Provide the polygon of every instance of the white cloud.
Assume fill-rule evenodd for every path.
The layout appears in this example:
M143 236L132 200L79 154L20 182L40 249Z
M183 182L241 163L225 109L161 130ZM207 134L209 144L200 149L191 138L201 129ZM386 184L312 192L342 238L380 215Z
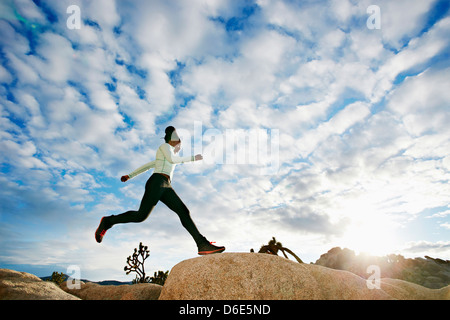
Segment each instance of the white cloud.
M163 56L171 60L177 60L182 61L191 56L199 56L213 52L217 52L224 47L220 41L224 34L222 29L218 28L209 18L209 14L217 11L215 3L204 1L192 1L188 3L173 1L142 1L136 4L140 10L133 12L134 17L125 28L134 36L136 40L145 51L153 53L158 52Z
M292 51L295 43L293 39L279 34L273 31L265 31L252 38L243 40L240 46L240 55L231 61L221 58L208 59L203 63L197 66L193 65L182 79L185 84L185 90L191 94L208 103L213 103L219 96L231 105L235 100L250 99L259 104L273 101L277 96L277 80L275 74L284 72L284 63Z
M406 39L416 36L420 31L425 21L426 14L436 1L412 1L404 0L394 1L384 0L377 3L381 10L381 28L384 40L389 44L395 48L398 49L402 47ZM370 2L365 0L364 4Z
M322 35L324 30L326 30L329 25L329 18L334 16L334 12L325 9L323 4L310 2L303 3L299 2L284 2L268 0L269 1L264 0L257 3L262 7L264 16L267 23L280 27L292 32L297 32L307 40L313 40L316 35Z
M104 28L105 27L111 29L116 26L120 23L120 17L117 12L116 5L116 1L104 0L101 0L92 2L90 1L84 3L87 7L83 7L83 11L87 13L89 18L99 23L100 27Z
M378 82L373 94L372 99L375 102L379 101L392 87L392 84L396 77L403 72L417 72L423 68L425 63L431 58L439 54L447 45L446 35L448 34L450 26L450 18L444 18L438 22L427 32L419 37L412 38L406 47L398 53L387 60L384 63L378 70L377 75Z
M37 73L34 68L29 65L21 59L12 53L7 52L6 55L11 65L11 67L15 72L17 77L22 84L35 84L39 81L39 77Z
M390 100L388 107L392 112L402 117L405 127L412 136L419 136L432 132L438 132L443 136L448 130L448 124L450 120L448 110L449 106L450 96L448 89L450 82L448 78L449 68L441 70L428 70L421 74L415 77L407 78L401 86Z
M177 110L177 116L171 121L172 125L178 128L182 128L189 131L193 136L194 124L199 121L203 127L209 128L213 126L212 121L214 109L210 104L203 103L198 100L193 100L185 107Z
M450 255L450 242L446 241L441 241L433 242L427 241L421 240L423 241L413 241L406 244L404 250L410 254L413 254L422 256L427 255L433 257L437 257L442 258L447 260Z
M322 123L314 130L309 131L302 137L298 143L299 147L298 151L302 157L306 157L324 141L331 135L336 134L342 134L352 126L366 118L370 113L368 106L362 103L355 103L348 106L344 109L340 111L333 117L329 121Z
M120 109L123 112L135 122L135 126L129 133L127 141L130 145L137 145L141 143L139 134L137 131L144 133L150 133L155 132L155 128L154 123L156 115L154 111L152 111L149 104L145 99L141 99L136 91L128 81L127 81L117 83L116 91L118 98Z
M21 16L27 20L31 20L27 22L30 22L45 23L46 19L40 8L32 1L30 0L13 0L15 9L16 9Z
M36 154L36 148L32 141L25 141L21 143L16 142L11 140L0 140L0 146L3 152L3 161L8 163L10 162L15 163L15 165L26 169L37 168L46 168L45 164L44 164L38 159L33 156Z
M170 81L168 74L169 71L174 68L175 64L173 60L167 60L159 55L145 54L141 60L141 65L149 71L149 81L145 88L145 90L148 96L149 104L151 105L153 113L160 114L171 109L175 101L175 97L174 95L175 91Z
M10 83L12 81L12 77L8 70L6 69L2 66L0 66L0 82L3 83Z
M432 216L427 216L427 218L438 218L445 217L449 215L450 215L450 210L448 210L446 211L441 212L431 215Z
M70 78L72 72L73 60L75 52L72 48L71 44L65 37L52 33L46 33L41 35L41 43L38 49L38 54L43 58L43 62L36 59L32 61L39 71L41 79L47 80L59 84L64 85Z
M347 0L333 0L331 1L330 2L330 10L333 14L337 21L347 24L350 18L358 14L362 14L358 7L354 5L351 1Z

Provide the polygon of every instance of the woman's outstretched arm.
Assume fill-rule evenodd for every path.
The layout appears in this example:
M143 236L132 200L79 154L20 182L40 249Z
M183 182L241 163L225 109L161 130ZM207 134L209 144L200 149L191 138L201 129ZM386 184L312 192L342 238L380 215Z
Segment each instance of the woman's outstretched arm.
M121 177L121 181L124 182L125 182L130 179L135 177L136 176L149 170L150 169L155 167L155 165L156 161L154 160L142 166L135 170L131 173L127 175Z

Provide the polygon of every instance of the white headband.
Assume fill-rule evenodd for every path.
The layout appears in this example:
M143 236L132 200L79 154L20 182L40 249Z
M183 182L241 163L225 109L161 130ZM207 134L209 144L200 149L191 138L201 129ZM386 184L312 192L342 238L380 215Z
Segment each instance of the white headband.
M169 141L180 141L180 140L179 136L178 136L176 131L174 130L171 135L171 140Z

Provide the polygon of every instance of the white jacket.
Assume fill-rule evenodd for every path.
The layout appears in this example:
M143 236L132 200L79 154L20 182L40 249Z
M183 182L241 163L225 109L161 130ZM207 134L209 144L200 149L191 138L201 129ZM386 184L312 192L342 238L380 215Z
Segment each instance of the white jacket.
M153 173L163 173L170 176L170 180L172 180L173 173L176 166L176 164L193 161L195 160L195 156L190 156L180 157L174 154L174 147L167 143L163 143L158 149L156 153L156 160L150 162L140 167L128 175L131 179L138 175L147 171L152 168L155 168Z

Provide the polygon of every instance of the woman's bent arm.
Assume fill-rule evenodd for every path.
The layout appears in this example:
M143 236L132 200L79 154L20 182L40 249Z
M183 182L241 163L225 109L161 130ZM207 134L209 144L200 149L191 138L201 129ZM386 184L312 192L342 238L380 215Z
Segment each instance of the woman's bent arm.
M195 161L194 156L190 156L180 157L174 154L171 150L168 144L164 144L160 146L161 151L163 152L164 156L167 160L168 161L173 164L177 164L186 162Z

